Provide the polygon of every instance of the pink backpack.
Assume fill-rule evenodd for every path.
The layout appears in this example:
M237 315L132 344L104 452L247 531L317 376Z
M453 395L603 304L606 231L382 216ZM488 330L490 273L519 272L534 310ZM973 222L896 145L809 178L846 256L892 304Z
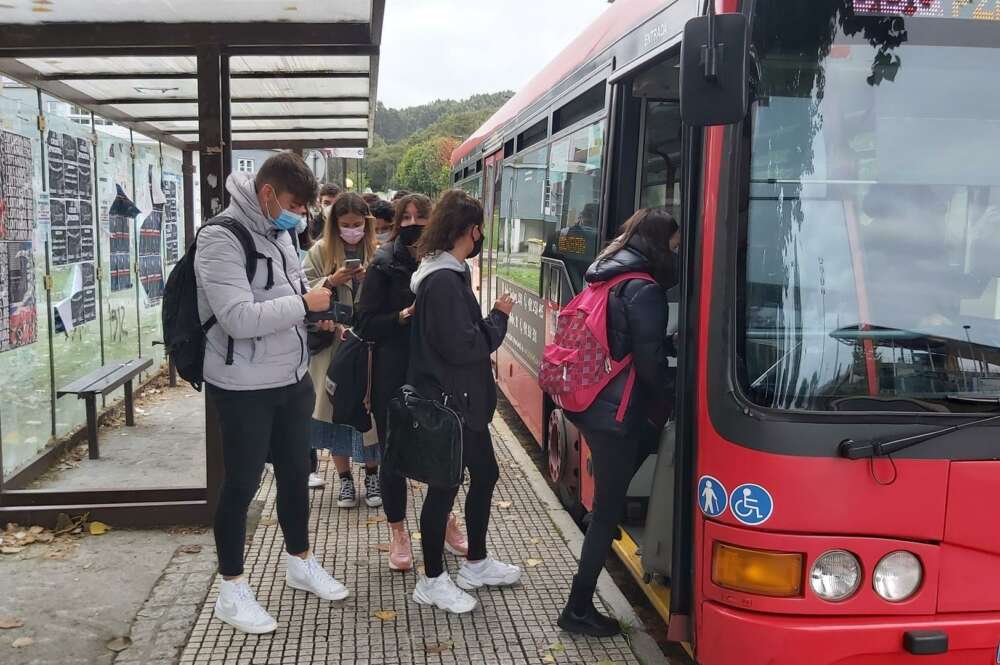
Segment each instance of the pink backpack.
M631 353L618 362L612 358L608 341L607 320L608 299L612 289L620 283L635 279L652 282L650 274L634 272L620 275L607 281L590 284L560 311L553 342L546 345L539 371L539 385L562 408L571 412L584 412L605 387L627 367L629 372L622 401L616 416L618 423L623 421L634 385L635 375Z

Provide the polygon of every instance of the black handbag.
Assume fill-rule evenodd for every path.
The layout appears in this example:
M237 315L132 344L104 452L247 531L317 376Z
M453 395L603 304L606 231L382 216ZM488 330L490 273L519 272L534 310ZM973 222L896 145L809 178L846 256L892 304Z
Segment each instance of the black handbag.
M349 329L346 338L339 346L333 356L326 375L326 391L332 407L332 422L348 425L365 434L372 429L371 405L373 370L373 344L362 339Z
M403 476L433 486L450 488L459 486L463 479L463 433L462 420L458 413L447 405L448 397L443 403L420 396L412 386L403 386L389 404L387 418L387 447L383 462L386 467Z

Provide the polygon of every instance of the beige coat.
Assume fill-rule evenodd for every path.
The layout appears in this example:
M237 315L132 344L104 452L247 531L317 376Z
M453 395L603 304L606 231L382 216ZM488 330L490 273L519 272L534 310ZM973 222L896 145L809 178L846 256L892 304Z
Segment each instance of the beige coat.
M332 406L326 391L325 382L330 363L341 342L336 338L332 345L315 355L311 356L309 363L309 373L312 379L316 395L313 418L325 422L332 422ZM323 271L323 247L321 242L313 245L303 260L303 269L310 288L320 285L333 272L340 267L335 265L330 271ZM354 294L351 282L337 287L336 295L341 303L354 304L360 296L360 284L356 295ZM367 265L368 257L363 257L362 262Z

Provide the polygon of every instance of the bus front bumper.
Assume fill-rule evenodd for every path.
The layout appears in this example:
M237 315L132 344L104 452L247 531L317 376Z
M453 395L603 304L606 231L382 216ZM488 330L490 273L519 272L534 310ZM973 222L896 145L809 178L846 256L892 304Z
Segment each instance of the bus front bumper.
M814 617L796 617L746 612L712 602L705 602L695 655L700 665L851 665L894 665L932 662L941 665L995 665L1000 663L1000 612L960 614L941 614L930 616ZM919 631L947 635L947 651L928 657L911 653L904 645L905 635Z

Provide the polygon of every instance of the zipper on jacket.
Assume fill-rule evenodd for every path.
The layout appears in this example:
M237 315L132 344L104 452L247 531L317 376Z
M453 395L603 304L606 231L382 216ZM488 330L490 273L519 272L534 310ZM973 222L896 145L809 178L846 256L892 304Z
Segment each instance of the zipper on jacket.
M295 292L296 288L287 272L287 261L282 248L268 234L266 239L279 250L279 254L281 258L283 273L293 292ZM299 365L301 366L304 356L305 345L297 325L294 328L300 343L300 358ZM296 382L301 381L303 377L299 377L297 369L295 372Z

